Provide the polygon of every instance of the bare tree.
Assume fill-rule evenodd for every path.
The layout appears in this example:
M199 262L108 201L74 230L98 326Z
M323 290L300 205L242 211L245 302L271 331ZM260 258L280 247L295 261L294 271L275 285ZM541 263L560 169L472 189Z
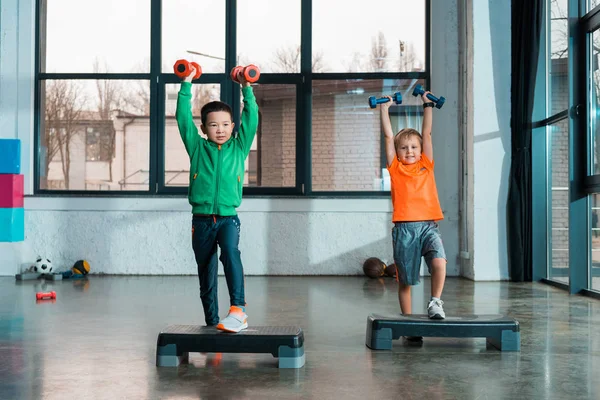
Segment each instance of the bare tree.
M562 21L568 21L567 14L567 10L563 8L558 0L551 0L550 9L551 13L550 20L550 30L551 34L550 36L552 41L551 46L551 59L563 58L568 56L568 34L566 25L563 26ZM555 21L561 21L560 25L552 23ZM556 29L557 25L561 28ZM563 3L567 3L564 0Z
M350 61L346 63L345 67L346 67L347 72L359 72L364 70L363 65L364 56L359 52L354 52Z
M211 92L212 88L211 88L206 85L193 85L193 90L192 111L193 115L200 115L201 109L204 105L212 100L211 96Z
M550 23L551 51L550 58L551 67L550 71L552 72L552 66L553 60L558 60L567 58L569 49L568 27L566 22L568 21L567 8L567 4L566 0L552 0L550 4L550 12L551 10ZM600 104L600 73L598 73L598 64L596 60L592 63L594 70L591 71L593 85L591 99L595 104ZM600 172L600 124L597 124L594 133L594 146L592 151L594 152L594 173ZM592 52L597 56L600 52L600 38L596 35L592 35ZM563 107L569 107L566 102ZM591 59L595 60L598 58L594 57ZM565 74L564 79L567 79Z
M279 48L275 53L272 68L273 72L282 73L296 73L300 71L301 63L301 47L299 45L295 47ZM323 54L319 52L313 55L311 67L313 72L323 72L325 68L323 60Z
M96 85L98 97L98 104L97 108L99 116L102 121L107 121L112 120L112 111L122 108L122 89L119 81L113 80L97 80ZM101 153L106 154L108 159L109 173L109 180L113 181L113 158L115 157L116 137L116 131L114 127L108 132L109 138L108 142L100 141ZM97 59L94 64L94 73L108 72L108 66L105 64L102 72Z
M147 80L137 80L134 85L127 90L124 90L122 94L121 104L124 110L133 114L142 115L146 116L150 115L150 88Z
M387 59L388 55L388 51L386 42L385 35L380 31L377 36L372 39L371 55L370 62L370 71L375 72L381 72L386 70Z
M70 81L60 80L52 80L46 81L45 90L46 94L45 99L45 129L43 142L47 150L45 173L46 179L48 178L50 163L60 153L61 167L65 184L65 189L69 189L70 161L70 148L73 137L77 134L79 129L78 122L81 117L84 100L80 95L80 88L74 83Z
M399 52L400 56L398 60L397 66L398 72L408 72L413 71L419 66L416 64L421 63L416 54L414 46L411 42L407 43L399 40Z
M124 111L134 114L146 116L150 115L150 86L147 80L136 80L134 84L122 89L120 104ZM150 61L148 58L141 62L135 67L135 72L147 72ZM163 65L163 70L169 70L164 67Z
M354 52L350 61L346 63L345 67L347 72L359 72L363 71L372 72L384 72L388 70L393 62L393 67L398 72L409 72L419 68L422 61L418 58L413 44L409 42L398 41L398 46L399 54L398 58L391 55L396 52L390 52L387 45L387 41L383 33L379 32L377 36L372 39L371 53L368 58L359 52Z

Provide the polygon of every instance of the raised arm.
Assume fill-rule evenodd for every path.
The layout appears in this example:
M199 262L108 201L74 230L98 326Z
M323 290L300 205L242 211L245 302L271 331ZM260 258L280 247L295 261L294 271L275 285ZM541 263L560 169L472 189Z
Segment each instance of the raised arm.
M432 134L431 136L432 129L432 125L433 107L424 107L423 114L422 131L423 149L423 153L429 160L433 161L433 153ZM432 102L426 97L429 92L430 91L426 91L422 96L423 104Z
M191 104L192 96L191 90L192 84L191 82L196 70L192 66L192 71L189 76L185 78L181 85L178 95L176 113L176 118L181 137L187 152L190 156L196 149L201 138L198 133L198 129L193 120Z
M384 136L387 165L389 167L397 156L396 151L394 144L394 136L389 115L389 109L392 103L392 99L391 96L386 96L389 98L389 102L379 104L380 109L381 125L383 130Z
M243 101L244 105L241 116L238 139L246 155L249 154L253 141L257 131L259 115L258 114L258 106L252 88L249 83L245 81L242 76L241 80Z

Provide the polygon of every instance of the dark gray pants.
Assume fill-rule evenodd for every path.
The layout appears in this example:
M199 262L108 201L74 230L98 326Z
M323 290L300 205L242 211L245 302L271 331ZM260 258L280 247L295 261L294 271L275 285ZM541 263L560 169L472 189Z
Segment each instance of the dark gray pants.
M241 253L239 249L240 221L237 216L222 217L218 216L194 216L192 223L192 244L197 264L200 289L200 296L204 311L206 324L210 326L217 325L219 321L218 298L217 292L218 286L218 274L217 243L221 250L220 259L223 265L230 297L230 305L245 306L244 281L243 268L241 260Z

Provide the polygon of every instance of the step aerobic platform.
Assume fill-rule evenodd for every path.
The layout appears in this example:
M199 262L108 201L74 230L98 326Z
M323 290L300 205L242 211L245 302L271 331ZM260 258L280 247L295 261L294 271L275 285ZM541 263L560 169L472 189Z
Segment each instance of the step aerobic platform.
M156 366L175 367L188 362L190 352L223 353L269 353L278 358L278 368L300 368L305 364L304 343L304 337L302 329L294 326L278 327L270 327L264 326L250 327L237 333L229 333L218 330L214 327L191 325L170 325L158 334L156 357Z
M441 337L469 338L478 337L485 337L488 343L502 351L520 351L520 334L519 323L514 319L500 315L471 315L452 317L447 317L443 319L429 319L427 315L406 315L384 316L372 313L367 319L366 346L375 350L388 350L392 348L392 341L404 336Z

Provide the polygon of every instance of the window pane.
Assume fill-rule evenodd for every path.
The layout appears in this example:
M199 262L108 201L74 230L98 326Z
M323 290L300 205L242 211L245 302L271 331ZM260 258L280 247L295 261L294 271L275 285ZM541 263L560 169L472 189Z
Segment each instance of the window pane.
M44 0L40 10L41 15L40 36L41 71L51 73L80 73L103 72L118 73L149 72L150 44L150 2L139 0L131 1L109 0L100 1Z
M592 149L590 156L591 158L591 175L600 174L600 134L598 134L599 125L597 122L597 117L600 110L599 101L600 103L600 73L599 68L600 54L597 46L592 46L590 61L591 60L590 70L589 95L588 93L589 101L589 125L590 142ZM600 35L598 30L591 35L592 44L600 42Z
M197 62L201 66L203 73L225 73L224 59L225 55L225 0L169 0L162 2L162 71L166 73L173 73L173 65L179 58Z
M394 133L407 126L421 131L422 99L411 95L415 85L424 83L416 80L408 80L387 79L385 80L313 80L312 126L312 190L317 191L378 191L389 190L389 182L383 145L379 109L371 109L367 103L370 96L380 97L398 92L402 93L402 104L390 106L390 117Z
M296 183L296 86L289 84L253 85L254 91L259 108L259 123L258 130L246 163L246 175L245 186L268 187L295 187Z
M591 281L589 286L590 289L600 291L600 224L599 220L600 214L600 194L594 194L590 196L591 229L590 236L591 237L590 272Z
M600 0L587 0L587 2L588 6L587 11L589 11L596 7L596 6L600 5Z
M262 72L285 73L300 73L300 48L301 0L237 0L237 41L238 65L256 64Z
M165 130L165 186L182 186L187 187L189 183L189 177L190 161L182 141L180 135L175 115L178 94L181 84L170 84L166 86L166 109ZM220 84L192 84L192 114L200 135L206 138L200 129L201 124L200 111L205 104L211 101L216 101L220 100Z
M149 81L99 80L49 80L41 82L41 105L40 172L40 189L55 190L148 190L149 150Z
M370 7L365 7L364 1L354 0L314 0L312 22L313 47L312 62L314 72L390 72L423 71L425 66L425 0L382 0Z
M254 187L295 187L296 174L296 85L256 85L252 87L259 107L259 126L248 157L246 163L244 185ZM167 85L165 156L165 181L167 186L188 186L189 180L189 159L180 138L176 121L174 116L179 85ZM193 113L196 124L200 130L200 111L202 106L210 101L219 100L219 85L206 84L208 85L193 85Z
M551 144L551 151L550 164L551 172L549 186L551 192L549 196L551 207L551 229L550 238L551 260L548 277L550 279L566 283L569 283L569 242L568 233L569 223L568 214L569 206L568 189L569 183L568 156L569 152L568 133L568 120L565 119L549 127L549 133Z
M551 2L551 19L550 24L551 28L550 35L551 40L550 45L549 79L550 107L550 116L567 109L568 105L568 33L567 6L568 0L555 0Z

